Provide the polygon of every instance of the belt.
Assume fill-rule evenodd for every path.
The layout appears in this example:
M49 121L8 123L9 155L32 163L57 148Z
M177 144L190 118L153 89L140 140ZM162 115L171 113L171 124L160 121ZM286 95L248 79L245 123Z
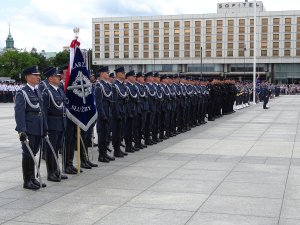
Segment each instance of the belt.
M30 111L25 113L27 114L26 115L38 116L42 116L42 112L38 112Z

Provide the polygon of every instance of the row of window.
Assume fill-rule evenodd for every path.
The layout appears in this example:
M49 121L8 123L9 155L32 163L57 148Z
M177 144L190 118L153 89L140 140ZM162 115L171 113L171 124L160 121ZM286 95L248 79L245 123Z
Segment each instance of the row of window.
M263 57L275 56L279 56L280 50L276 49L271 50L273 51L263 50L260 51L260 56ZM173 56L174 58L178 58L183 56L184 58L191 57L191 51L187 50L183 51L173 51ZM165 58L173 57L170 51L163 51L161 57L158 51L152 53L152 59L154 58L159 59L160 57ZM113 58L120 58L121 52L117 51L113 51L115 52L105 52L104 54L104 58L110 58L110 56L113 56ZM218 51L215 51L215 57L225 57L224 51L220 50L216 50ZM212 57L212 52L214 51L208 50L207 50L203 52L203 57L207 57L208 58ZM288 49L283 51L283 56L287 57L291 56L291 50ZM244 50L239 50L238 53L238 57L242 57L246 56L246 50L245 52ZM143 54L143 59L149 59L150 57L150 52L144 51ZM133 54L133 58L137 58L136 59L140 57L140 52L134 50ZM228 50L226 56L229 57L233 57L234 55L234 51L232 50ZM129 51L125 52L122 52L123 58L129 58ZM201 57L201 51L195 51L194 53L194 57ZM300 56L300 49L296 49L296 56ZM95 58L100 58L100 53L95 52ZM252 57L254 53L253 50L250 50L250 54L248 56ZM269 56L268 54L269 51Z
M181 21L174 21L170 22L151 22L152 23L154 28L160 28L160 24L164 25L162 26L166 28L172 27L169 25L172 24L174 28L183 26L186 27L191 27L191 25L195 26L196 27L201 27L201 22L203 21L194 21L193 25L190 21L182 21L182 25L181 26ZM292 22L292 18L291 17L287 17L283 19L279 18L272 18L274 19L266 18L261 18L261 24L264 25L269 25L269 21L273 21L273 25L280 25L281 21L288 25L293 23ZM113 26L109 24L104 24L104 30L109 30L112 26L115 29L129 29L130 27L130 23L114 23ZM229 25L227 26L232 26L236 25L235 20L233 19L227 19L227 23L226 24L224 20L218 19L216 21L216 25L218 26L222 26L225 24ZM238 23L241 27L246 25L246 20L249 20L249 19L238 19ZM139 29L140 27L140 23L136 22L132 22L134 30L135 29ZM212 26L213 20L206 20L205 23L206 26ZM150 22L145 22L143 22L143 28L150 28ZM95 30L100 30L100 24L95 24ZM254 19L250 19L250 23L250 25L254 25ZM297 24L300 24L300 17L297 17Z

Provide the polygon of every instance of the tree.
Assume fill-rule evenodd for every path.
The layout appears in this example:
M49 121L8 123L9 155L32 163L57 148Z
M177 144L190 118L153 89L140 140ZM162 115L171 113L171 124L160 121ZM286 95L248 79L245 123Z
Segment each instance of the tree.
M69 53L70 55L69 51L65 50L64 51L57 53L55 57L51 59L53 65L55 66L59 66L64 65L69 63L69 56L70 58Z

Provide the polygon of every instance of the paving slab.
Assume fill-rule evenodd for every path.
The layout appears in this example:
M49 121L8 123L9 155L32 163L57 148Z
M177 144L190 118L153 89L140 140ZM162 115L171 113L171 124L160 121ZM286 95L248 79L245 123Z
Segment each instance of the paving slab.
M270 100L271 109L263 110L261 102L198 127L135 153L107 164L99 163L99 167L84 171L79 175L70 175L68 180L57 183L47 182L45 161L41 162L41 173L48 186L36 192L22 189L21 156L21 148L15 128L13 104L0 104L0 224L12 225L65 224L136 225L222 225L226 224L235 225L299 225L300 191L300 96L282 96ZM97 162L98 151L90 148L89 153L94 162Z

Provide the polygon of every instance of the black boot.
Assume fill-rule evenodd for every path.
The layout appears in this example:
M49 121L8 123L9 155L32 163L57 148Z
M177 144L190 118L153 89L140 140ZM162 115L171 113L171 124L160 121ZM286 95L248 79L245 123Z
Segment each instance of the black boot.
M101 147L100 149L99 147L99 154L98 161L100 162L109 163L110 161L106 156L107 153L105 152L107 151L105 147Z
M36 190L40 188L41 187L36 185L31 181L30 172L30 160L32 160L33 159L28 160L23 158L22 161L23 178L24 181L23 186L24 189Z
M50 181L56 182L60 182L59 176L58 178L55 173L54 162L54 157L52 153L48 148L46 151L45 157L46 155L46 160L47 176L47 180Z
M119 158L123 158L124 156L124 155L120 149L120 147L114 147L114 157Z
M32 160L30 160L30 171L32 184L33 182L35 185L40 187L40 183L39 181L35 179L35 168L34 161ZM43 188L47 186L46 185L45 183L42 183L42 186Z

